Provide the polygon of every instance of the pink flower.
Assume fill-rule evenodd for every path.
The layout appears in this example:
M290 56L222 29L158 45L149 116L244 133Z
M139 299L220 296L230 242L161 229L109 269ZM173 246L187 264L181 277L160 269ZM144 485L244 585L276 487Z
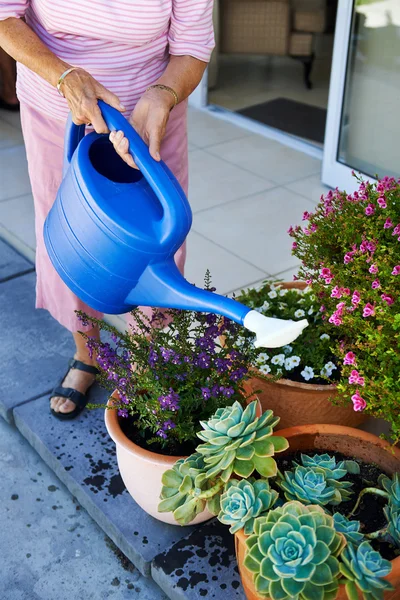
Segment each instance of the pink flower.
M400 275L400 265L398 265L394 267L392 272L391 274L396 276L399 275Z
M337 309L336 313L342 314L345 307L345 302L342 302L338 303L336 307Z
M370 266L369 271L372 274L376 274L378 272L378 268L377 265L374 264Z
M361 300L360 294L356 289L353 293L351 302L352 302L353 305L355 305L359 304Z
M350 296L351 292L349 288L344 288L343 290L343 294L349 296Z
M373 204L368 204L368 205L365 210L365 214L368 216L369 216L375 213L375 208Z
M313 281L312 279L307 279L306 282L307 285L311 285Z
M321 305L320 310L320 312L324 312L326 309L327 308L323 305Z
M342 319L337 313L333 313L329 319L329 323L334 324L335 326L339 326L343 323Z
M363 311L363 317L375 316L375 308L372 304L368 303L367 303L364 308Z
M394 300L390 295L382 294L381 297L383 301L387 302L388 305L392 305L394 302Z
M355 365L356 361L356 357L354 353L352 352L348 352L345 356L343 361L344 365Z
M373 253L375 252L376 248L376 244L374 242L370 241L366 244L368 250Z
M297 242L293 242L292 246L292 250L295 250L296 249L298 245Z
M334 298L339 298L339 300L342 296L343 292L342 293L342 288L340 288L337 286L335 286L332 291L331 293L331 297Z
M367 405L365 399L362 398L358 390L357 390L355 394L351 397L353 404L354 411L355 411L359 412L364 410L365 409Z
M325 279L333 277L331 272L329 268L322 268L320 275L320 276Z
M307 211L306 210L303 214L302 220L309 220L310 216L311 216L309 212Z
M355 384L363 386L365 385L365 379L358 374L360 373L356 370L352 370L351 375L350 375L348 380L349 382L349 384Z
M367 251L367 243L365 239L360 245L360 250L363 254L364 253Z
M293 225L292 227L291 225L287 231L288 234L291 235L294 233Z
M380 287L380 281L377 279L373 281L372 285L372 289L376 289Z
M384 229L388 229L393 227L394 225L390 218L387 218L384 225Z
M354 252L348 252L350 253L346 253L344 257L344 263L347 264L353 261L354 260L353 253Z
M393 236L398 235L400 234L400 224L397 224L392 233Z
M313 222L310 226L310 230L311 232L315 232L317 229L317 225L314 223Z
M378 205L383 209L387 208L387 204L385 198L383 197L379 197L377 201Z

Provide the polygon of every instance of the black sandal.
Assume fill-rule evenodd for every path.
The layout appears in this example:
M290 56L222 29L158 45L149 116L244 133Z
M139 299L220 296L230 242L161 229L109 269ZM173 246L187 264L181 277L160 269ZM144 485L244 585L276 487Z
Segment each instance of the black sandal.
M96 367L91 366L73 358L69 362L69 368L61 380L58 386L56 386L53 390L49 400L50 400L54 397L62 397L72 401L76 406L73 411L66 413L56 412L50 406L50 411L52 415L60 420L69 420L78 416L86 406L88 402L87 393L91 386L87 389L86 395L72 388L67 388L62 386L62 383L72 368L87 372L96 375L100 372Z

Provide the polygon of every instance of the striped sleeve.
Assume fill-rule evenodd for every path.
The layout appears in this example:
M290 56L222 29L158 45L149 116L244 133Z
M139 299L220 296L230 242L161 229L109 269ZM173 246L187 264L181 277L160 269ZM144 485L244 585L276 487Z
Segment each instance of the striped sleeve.
M0 0L0 20L4 20L8 18L13 17L20 18L24 16L30 0L18 0L8 1Z
M188 55L208 63L214 46L213 13L213 0L173 0L172 5L172 11L170 27L168 39L169 43L169 52L173 55Z

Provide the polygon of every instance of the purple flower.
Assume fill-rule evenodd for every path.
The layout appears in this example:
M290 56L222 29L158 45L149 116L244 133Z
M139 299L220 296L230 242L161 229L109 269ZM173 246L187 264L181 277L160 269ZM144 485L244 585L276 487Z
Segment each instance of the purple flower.
M127 383L127 379L125 378L120 378L118 382L118 386L124 388L126 387Z
M375 209L374 205L370 203L366 208L365 210L365 214L368 216L372 215L375 211Z
M161 355L164 361L164 362L168 362L173 358L175 354L173 350L169 349L167 349L164 347L160 347Z
M384 229L388 229L393 227L394 226L393 223L390 218L387 218L384 224Z
M372 285L372 289L378 289L380 286L380 281L377 279L373 281Z
M210 389L206 387L202 387L201 389L202 397L206 400L210 399L211 393Z
M156 351L151 348L149 354L149 358L148 360L150 367L154 368L158 360L158 355Z
M223 373L227 371L229 369L230 365L231 364L229 359L225 359L217 358L215 360L215 365L219 373Z
M129 417L127 409L118 409L118 416L125 418Z
M159 403L162 410L169 410L173 412L177 411L179 408L179 403L180 399L179 395L170 387L169 394L162 396L158 398Z
M388 305L392 305L394 303L394 299L389 295L383 294L381 296L382 300L388 304Z
M364 308L363 311L363 317L375 316L375 308L371 303L367 303Z
M396 276L399 275L400 275L400 265L398 265L394 267L391 273L391 274Z
M374 264L370 266L369 271L372 274L376 274L378 272L378 268L377 265Z
M167 439L167 434L162 430L158 430L160 431L156 431L158 432L155 434L163 439Z
M387 204L385 198L383 197L379 197L377 201L378 205L382 208L387 208Z
M228 398L229 398L235 393L233 388L231 387L226 387L222 386L221 385L220 390L222 393L222 395Z
M171 430L175 428L176 426L176 424L172 421L169 419L165 421L164 422L162 426L162 430L165 431Z
M247 369L243 367L239 367L239 368L233 371L232 372L229 377L230 380L234 382L240 381L246 375L247 371Z
M196 361L196 365L200 368L205 369L210 368L211 364L211 360L209 355L205 352L201 352L198 357Z

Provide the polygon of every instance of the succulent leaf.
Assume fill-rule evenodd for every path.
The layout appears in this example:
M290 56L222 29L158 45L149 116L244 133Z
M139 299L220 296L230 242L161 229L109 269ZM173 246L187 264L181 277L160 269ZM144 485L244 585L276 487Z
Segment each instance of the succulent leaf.
M336 531L343 534L347 541L357 547L364 539L364 535L359 532L360 526L360 522L355 520L349 520L343 515L339 513L335 513L333 516L334 522L334 526Z
M348 500L351 494L351 483L338 481L332 478L328 478L326 468L315 466L304 467L299 465L292 471L285 471L284 476L279 477L277 482L284 492L285 496L287 500L298 500L306 504L315 504L323 506L328 504L335 505L339 504L344 501Z
M365 598L383 599L385 590L394 590L392 585L384 578L391 572L392 566L388 560L383 559L379 553L373 549L369 542L363 541L360 545L356 547L349 543L341 555L341 571L345 578L354 583L349 585L350 590L354 597L354 586L357 586L363 593Z
M391 479L385 475L381 475L379 479L379 483L387 493L389 496L388 501L391 506L396 510L400 510L400 473L395 473Z

